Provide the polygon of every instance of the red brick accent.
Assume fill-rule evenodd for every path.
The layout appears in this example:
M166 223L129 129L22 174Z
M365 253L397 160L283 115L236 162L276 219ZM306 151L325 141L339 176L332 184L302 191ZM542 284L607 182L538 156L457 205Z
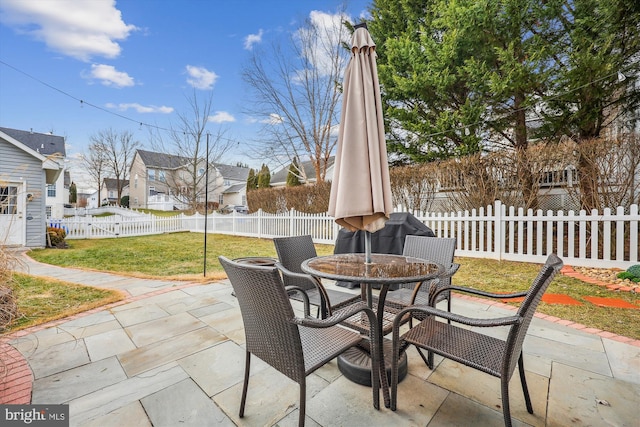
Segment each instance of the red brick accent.
M33 376L28 364L22 355L13 347L6 343L0 343L0 353L2 357L0 368L0 404L29 404L31 401L31 397Z

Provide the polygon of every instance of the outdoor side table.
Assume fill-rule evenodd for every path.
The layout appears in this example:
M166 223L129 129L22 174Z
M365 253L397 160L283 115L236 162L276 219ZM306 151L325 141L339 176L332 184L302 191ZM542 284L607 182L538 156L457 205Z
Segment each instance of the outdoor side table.
M380 291L377 300L376 315L378 338L377 342L370 343L380 350L380 381L386 407L390 407L389 389L385 363L383 329L386 295L390 285L411 282L419 282L435 278L444 271L443 266L435 262L427 260L399 255L379 254L371 254L371 263L365 264L365 257L363 253L358 254L337 254L312 258L303 262L301 267L304 272L315 276L338 281L359 282L365 299L368 305L373 308L373 300L372 289L373 285L380 285Z

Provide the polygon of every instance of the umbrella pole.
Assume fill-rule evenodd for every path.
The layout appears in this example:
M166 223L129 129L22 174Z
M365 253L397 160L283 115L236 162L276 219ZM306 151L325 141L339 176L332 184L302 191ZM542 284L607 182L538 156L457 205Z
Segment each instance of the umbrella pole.
M367 264L371 264L371 234L370 232L365 230L365 263Z

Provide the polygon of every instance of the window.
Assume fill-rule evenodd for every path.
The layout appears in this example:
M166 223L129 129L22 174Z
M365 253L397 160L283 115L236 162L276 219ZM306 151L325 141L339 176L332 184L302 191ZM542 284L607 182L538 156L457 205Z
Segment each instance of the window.
M136 174L134 180L134 188L136 188L137 190L138 186L138 174Z
M17 186L0 186L0 214L7 215L12 215L17 213Z
M221 193L218 197L218 203L222 206L224 202L224 199L222 194Z
M199 170L198 168L198 176L202 176L205 172L205 169L204 168L200 168Z
M166 182L165 171L158 170L160 171L157 171L158 180L162 182Z
M156 171L153 169L149 169L148 172L150 182L155 180Z
M46 216L47 218L51 218L52 214L52 207L50 206L46 206Z
M47 197L56 197L56 185L54 184L47 184Z
M227 179L224 179L223 185L225 186L229 186L231 185L231 181Z

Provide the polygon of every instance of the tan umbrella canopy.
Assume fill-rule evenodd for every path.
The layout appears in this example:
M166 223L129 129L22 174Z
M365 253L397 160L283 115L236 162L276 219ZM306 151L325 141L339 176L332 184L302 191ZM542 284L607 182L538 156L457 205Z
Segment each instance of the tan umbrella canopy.
M333 216L338 224L352 231L363 230L368 234L383 228L393 209L380 92L377 70L375 44L365 26L356 29L352 37L352 56L344 74L343 93L343 101L337 146L337 151L329 204L329 215Z

